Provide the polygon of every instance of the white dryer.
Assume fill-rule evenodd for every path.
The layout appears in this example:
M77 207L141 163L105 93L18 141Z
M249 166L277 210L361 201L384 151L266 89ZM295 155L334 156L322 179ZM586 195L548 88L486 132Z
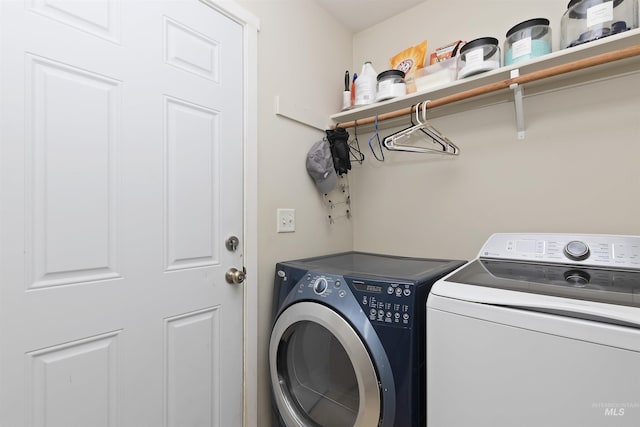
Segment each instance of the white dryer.
M427 301L427 427L569 427L640 426L640 237L600 235L531 234L495 234L488 239L476 259L435 283Z

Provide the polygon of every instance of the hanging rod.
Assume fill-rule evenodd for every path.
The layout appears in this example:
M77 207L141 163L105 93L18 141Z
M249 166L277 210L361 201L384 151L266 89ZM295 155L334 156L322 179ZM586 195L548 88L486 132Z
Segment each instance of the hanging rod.
M605 53L563 64L525 74L520 76L489 84L440 98L429 101L429 109L460 101L482 95L505 89L509 89L513 84L523 84L583 69L640 55L640 44L629 47ZM413 113L414 105L401 109L377 115L378 122L405 116ZM364 118L355 120L334 125L330 128L335 129L337 125L342 128L347 128L375 123L376 119L376 115Z

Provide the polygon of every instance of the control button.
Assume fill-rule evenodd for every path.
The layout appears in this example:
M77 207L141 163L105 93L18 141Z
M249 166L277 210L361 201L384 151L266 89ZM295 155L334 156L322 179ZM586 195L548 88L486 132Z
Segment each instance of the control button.
M390 286L387 288L387 292L390 296L391 295L394 293L394 288Z
M581 241L570 241L564 248L564 253L569 259L577 261L581 261L586 259L590 256L590 251L588 245Z
M362 303L363 305L367 305L368 304L368 300L366 296L363 296Z
M370 314L375 316L377 314L377 310L372 308L371 310L370 308Z
M587 286L591 280L591 276L586 271L578 270L569 270L564 273L564 278L567 283L575 287L582 288Z
M338 293L339 297L343 298L344 297L346 296L346 291L343 290L339 290Z
M405 320L408 320L409 318L409 314L405 313L403 316L404 321Z
M334 285L336 288L340 288L341 286L341 282L338 280L336 280Z
M402 295L402 289L398 288L396 288L395 293L397 297L403 296Z
M407 297L411 295L411 290L409 289L404 289L403 293L405 297L406 295Z
M314 292L317 294L321 294L325 292L328 286L328 281L324 278L319 278L315 281L314 286Z
M398 319L400 318L400 313L397 313L397 311L394 315L395 318Z
M391 312L386 312L386 316L387 318L391 318L392 314Z

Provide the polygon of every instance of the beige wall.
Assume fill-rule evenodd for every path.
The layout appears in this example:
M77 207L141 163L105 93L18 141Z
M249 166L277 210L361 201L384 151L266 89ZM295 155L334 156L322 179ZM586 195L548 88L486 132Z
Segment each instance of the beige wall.
M326 208L305 169L305 156L312 144L325 136L322 132L275 115L274 99L277 95L286 103L300 105L330 123L328 116L340 107L344 72L352 62L352 35L311 0L244 0L238 2L260 19L260 31L258 36L259 62L258 100L259 224L259 269L257 273L259 278L259 384L258 417L260 427L268 427L270 423L270 398L268 378L267 351L271 320L272 292L274 268L277 261L306 257L351 249L353 244L351 221L338 220L331 226L328 221ZM296 233L276 234L276 208L292 208L296 210Z
M433 120L434 125L460 147L462 152L458 159L429 158L420 154L393 153L384 165L367 164L355 173L356 180L353 186L355 248L408 255L470 259L476 255L482 243L494 232L563 232L640 234L640 197L637 189L640 179L638 136L640 132L640 74L525 99L526 140L517 141L512 104L489 107Z
M513 103L505 103L433 119L433 124L461 148L462 154L456 159L441 159L419 154L390 153L384 165L370 160L353 174L354 232L354 249L434 257L473 258L489 234L496 232L566 232L640 234L640 198L637 187L640 182L640 140L640 73L524 98L526 139L520 142L516 137ZM410 11L356 35L354 41L354 59L368 58L380 62L406 47L423 39L434 40L433 47L461 38L467 40L480 36L494 36L502 41L505 33L512 25L533 17L549 17L552 23L556 45L559 38L559 22L567 2L547 1L491 1L429 0ZM456 17L456 23L444 22L443 16ZM397 28L412 28L413 32L399 32Z

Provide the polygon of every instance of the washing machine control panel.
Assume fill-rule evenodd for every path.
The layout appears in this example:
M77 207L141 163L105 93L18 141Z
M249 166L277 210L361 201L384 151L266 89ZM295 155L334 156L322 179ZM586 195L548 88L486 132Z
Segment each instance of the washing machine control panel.
M598 267L610 267L640 270L640 236L627 236L580 234L526 234L498 233L491 236L484 245L479 254L479 258L503 259L521 261L532 261L538 263L554 263L571 264Z

